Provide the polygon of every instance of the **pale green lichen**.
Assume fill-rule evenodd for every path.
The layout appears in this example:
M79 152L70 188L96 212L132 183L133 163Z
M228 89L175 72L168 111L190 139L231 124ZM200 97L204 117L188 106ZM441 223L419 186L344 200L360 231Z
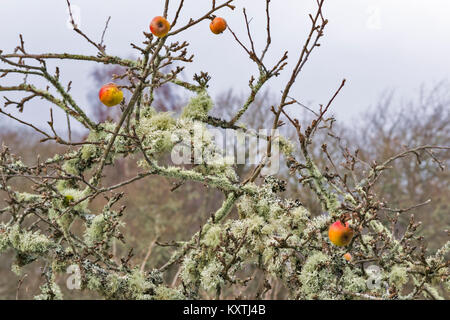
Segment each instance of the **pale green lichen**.
M9 242L7 238L0 234L0 253L4 252L9 246Z
M264 217L267 217L270 212L270 204L268 200L269 199L262 198L261 200L256 203L256 213Z
M68 189L61 190L61 194L65 197L63 201L64 205L67 205L81 201L81 202L74 206L73 209L77 211L83 212L87 212L88 202L88 200L80 201L87 196L87 190L84 190L84 191L71 188Z
M393 285L398 289L400 290L408 281L408 277L407 270L405 267L397 266L393 266L388 276L389 278L389 283Z
M305 263L299 276L299 280L301 284L300 291L307 299L333 299L334 296L330 287L335 283L336 277L329 266L331 262L331 258L327 255L321 252L315 252L309 256Z
M66 160L62 167L63 170L69 174L76 175L80 174L80 170L77 167L78 163L78 159L76 158L74 159Z
M100 149L95 146L96 145L90 144L88 145L86 145L81 148L81 159L85 160L83 161L87 161L90 159L100 155Z
M52 270L56 273L61 272L65 272L67 268L70 264L70 261L64 260L58 260L56 259L52 261L52 266L51 264Z
M357 203L353 196L351 194L347 193L346 193L344 197L344 200L350 202L354 205L357 205Z
M316 230L323 230L327 228L332 220L330 216L326 214L322 214L316 217L315 217L309 221L304 231L305 234L309 234L315 231Z
M86 285L88 289L101 292L104 296L110 299L128 299L141 300L164 299L180 299L184 296L176 289L164 288L162 285L162 279L158 273L153 272L149 274L142 272L138 267L123 275L112 273L108 274L104 270L91 266L87 275L88 280Z
M181 116L185 118L190 118L198 120L205 120L209 111L213 108L213 104L212 100L206 91L201 91L198 95L190 99L188 105L184 108Z
M263 251L262 255L263 261L264 264L268 264L274 257L276 253L274 246L268 246L264 248Z
M22 254L43 254L55 247L55 244L49 239L45 236L41 234L37 231L33 232L21 230L18 225L14 225L14 226L7 228L4 233L1 233L0 239L0 249L4 249L9 246L13 248L17 251Z
M250 214L253 214L256 210L255 206L255 202L253 198L249 196L245 195L241 197L239 202L237 203L237 207L242 218Z
M187 298L181 293L180 289L169 288L165 286L161 285L155 289L155 294L154 299L159 300L184 300Z
M136 268L128 277L128 288L127 288L131 295L136 299L145 299L145 294L149 289L153 288L153 285L147 281L146 280L144 275L140 270Z
M218 154L214 154L215 159L207 158L203 159L204 163L196 168L196 170L206 175L213 175L222 176L231 180L236 180L237 178L235 171L231 166L233 165L233 159L230 157L222 157L219 153L219 156L217 157Z
M450 277L448 276L447 275L446 279L443 284L444 284L445 289L449 292L450 292ZM446 273L448 274L450 270L447 267L446 269Z
M383 233L385 231L385 227L384 226L381 222L376 220L373 220L369 223L373 230L378 233Z
M430 298L437 300L444 300L444 299L439 293L437 289L427 283L424 285L426 289L424 292L425 296L430 296Z
M296 208L295 208L290 212L294 226L297 228L297 232L301 232L300 233L304 231L307 225L310 220L310 213L305 207L301 206Z
M348 267L345 267L343 277L341 278L343 286L346 290L347 291L351 292L356 293L364 292L367 288L366 279L363 277L356 274L355 275L355 271Z
M278 139L279 145L279 149L284 155L289 156L293 154L295 152L295 148L293 143L288 139L283 136L280 135Z
M145 118L146 120L145 124L149 129L166 131L171 130L175 127L176 123L175 119L173 118L173 114L169 112L159 112L161 113L157 113L151 117L147 118Z
M60 200L53 200L53 208L48 209L48 215L50 219L56 221L63 229L64 231L68 231L76 216L89 214L90 212L88 208L89 200L86 198L89 193L89 189L81 190L76 189L72 188L67 188L65 185L60 191L63 198Z
M220 262L213 258L208 264L201 272L200 277L201 275L201 284L204 289L208 291L212 291L217 289L218 287L223 285L225 281L221 275L224 267Z
M89 290L91 290L96 291L101 289L102 285L101 279L96 277L93 275L91 275L88 279L86 286Z
M213 247L217 246L220 244L221 238L221 227L218 225L213 225L215 226L210 227L208 231L205 235L202 240L202 243L208 246Z
M197 287L200 283L200 269L199 271L200 262L198 258L198 253L192 250L183 260L182 266L182 270L180 276L184 284L193 287Z
M19 193L21 192L16 192L15 195L16 200L19 202L34 202L39 200L42 199L42 196L25 192Z
M85 235L85 239L87 244L91 246L98 242L100 242L104 240L107 240L106 233L107 229L109 225L108 221L108 217L103 214L98 214L100 215L95 216L90 223L90 225L86 228Z
M125 277L120 277L116 274L111 274L107 276L106 281L107 285L106 292L107 296L111 296L111 297L117 294L121 289L123 285L123 278Z
M41 294L35 296L34 299L37 300L62 300L63 298L60 287L53 281L51 281L51 284L46 283L40 287Z
M75 218L75 216L71 213L73 212L66 212L68 213L62 215L62 212L56 211L56 210L52 208L48 210L48 214L49 218L53 221L56 221L61 228L66 231L69 230L69 229Z
M142 143L149 151L149 153L156 154L166 152L172 149L174 145L174 142L172 136L175 128L176 122L173 118L171 113L167 112L163 112L161 113L156 113L149 117L142 118L139 123L139 125L136 130L139 137L143 139Z

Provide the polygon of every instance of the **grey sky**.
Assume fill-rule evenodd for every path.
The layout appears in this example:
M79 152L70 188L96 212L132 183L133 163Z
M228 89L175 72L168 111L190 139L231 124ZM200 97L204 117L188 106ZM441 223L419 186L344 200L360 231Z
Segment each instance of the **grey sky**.
M377 101L382 92L387 89L396 89L399 96L407 98L413 95L422 84L431 84L450 77L450 0L327 0L324 11L329 21L322 44L312 56L292 91L292 96L306 103L326 103L343 78L347 79L347 84L334 106L334 112L339 119L348 120ZM11 52L18 43L18 33L23 34L29 53L64 52L95 54L94 48L88 45L84 39L66 27L67 17L66 1L61 0L0 0L0 50ZM115 0L72 0L72 4L79 7L81 12L81 29L95 39L99 39L107 17L112 16L106 39L107 53L126 57L134 53L129 42L140 44L143 39L142 31L148 31L149 22L153 17L162 13L163 0L140 1L136 0L121 1ZM238 92L248 92L248 79L258 71L228 32L217 37L209 31L208 23L204 22L179 36L177 40L188 40L191 44L189 51L195 55L195 63L188 65L185 72L187 79L200 70L208 71L212 77L210 86L213 96L231 87ZM281 76L268 85L272 91L279 92L289 76L290 69L295 62L309 28L308 13L314 9L315 0L272 0L272 46L266 59L269 65L276 61L286 49L290 52L289 65ZM225 9L220 13L243 40L247 41L242 11L244 5L247 9L257 48L261 50L265 42L265 0L236 0L236 11ZM99 88L93 88L89 74L93 64L84 62L61 64L62 79L66 82L70 79L74 81L73 93L83 108L88 106L87 96L89 91L97 92ZM181 25L191 18L197 17L210 7L210 0L186 0ZM47 120L48 112L42 103L31 104L25 114L26 119ZM8 79L0 78L0 85L12 84ZM171 16L178 1L172 0Z

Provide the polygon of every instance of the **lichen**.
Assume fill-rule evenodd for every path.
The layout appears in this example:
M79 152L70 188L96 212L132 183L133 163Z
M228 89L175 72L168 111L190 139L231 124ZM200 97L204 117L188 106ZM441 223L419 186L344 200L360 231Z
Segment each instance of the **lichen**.
M73 212L67 212L66 214L62 214L62 212L60 212L52 208L51 207L48 211L48 215L49 217L52 221L56 221L61 228L66 231L69 230L69 229L75 218L75 216L71 213Z
M315 252L309 256L305 263L299 276L299 280L301 284L300 291L307 299L333 299L334 297L331 286L335 283L336 277L329 266L331 259L330 257L321 252Z
M399 266L395 265L396 266L393 266L389 274L389 283L393 285L399 290L408 282L408 278L407 269L404 267Z
M192 251L184 257L182 264L182 270L180 276L184 284L190 287L197 287L200 283L200 273L199 269L200 265L200 262L197 256L198 252Z
M84 198L86 197L86 190L84 191L71 188L67 189L61 190L61 194L65 197L63 201L66 206L76 202L82 201L72 208L77 211L83 212L87 212L88 202L88 200L80 201Z
M19 202L27 202L29 203L37 201L43 198L39 195L25 192L20 193L18 192L16 193L15 194L16 200Z
M207 265L201 272L201 284L204 289L208 291L212 291L216 289L224 284L224 280L221 274L224 268L222 264L216 259L212 259Z
M308 222L310 219L310 213L305 207L301 206L300 207L294 208L290 213L292 218L292 222L293 224L296 228L299 233L303 232L306 227Z
M285 156L289 156L293 154L295 152L295 148L293 143L288 139L283 136L280 135L279 138L279 149Z
M87 244L91 246L93 246L95 243L100 242L104 240L107 240L105 232L107 231L108 223L108 219L104 214L100 214L96 216L95 216L93 220L91 221L89 226L86 228L85 235L85 239Z
M187 106L183 110L181 117L194 119L197 120L205 120L209 111L213 108L213 104L212 100L206 91L202 91L196 96L191 98Z
M221 228L219 225L215 225L211 227L210 227L208 231L205 235L202 240L202 243L208 246L213 247L218 246L221 240Z
M76 159L72 159L68 160L63 164L62 169L69 174L76 175L77 175L81 172L80 171L77 167L78 163L78 159L74 158Z
M38 231L33 232L21 230L18 225L14 225L11 227L7 228L0 238L0 248L5 248L8 246L10 246L20 253L25 255L34 254L43 254L55 247L55 244L49 239Z
M83 146L81 149L81 159L85 161L87 161L92 158L97 156L100 155L100 149L96 147L96 146L92 144L90 144Z
M342 279L342 283L345 290L351 292L355 293L359 293L364 292L367 288L366 280L365 278L361 276L356 274L355 271L348 267L345 267L344 272Z
M171 150L174 145L174 142L172 138L173 132L175 128L176 122L171 113L167 112L161 112L148 117L142 118L139 123L139 125L136 130L139 137L143 139L142 144L148 149L150 154L159 154Z
M34 299L37 300L62 300L63 298L60 287L53 281L52 280L50 284L46 283L41 286L40 289L41 293L40 294L35 296Z
M169 288L163 285L159 285L155 290L155 294L154 299L159 300L184 300L187 298L181 293L180 289Z
M101 289L102 285L101 279L96 277L92 275L88 278L88 280L86 286L89 290L97 291Z
M146 280L144 274L140 270L136 268L128 277L127 282L127 288L133 298L138 299L145 299L145 294L149 289L153 288L153 285L147 281Z

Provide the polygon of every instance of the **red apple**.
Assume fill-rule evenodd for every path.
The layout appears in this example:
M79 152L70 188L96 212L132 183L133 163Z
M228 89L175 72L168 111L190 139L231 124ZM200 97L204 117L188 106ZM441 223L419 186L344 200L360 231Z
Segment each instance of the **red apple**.
M107 106L110 107L117 105L122 102L123 98L123 92L119 89L117 85L113 83L108 83L101 88L99 92L99 98L102 103Z
M348 226L348 222L345 223L345 225L340 221L339 220L335 222L329 227L329 233L328 231L329 238L332 243L337 246L344 246L348 245L351 241L353 237L353 230Z
M153 19L150 24L150 29L152 33L153 34L157 37L161 38L167 35L171 27L170 23L163 17L162 16L158 16L154 18Z
M210 24L210 30L215 34L219 34L223 32L227 27L227 25L226 20L220 17L215 17Z

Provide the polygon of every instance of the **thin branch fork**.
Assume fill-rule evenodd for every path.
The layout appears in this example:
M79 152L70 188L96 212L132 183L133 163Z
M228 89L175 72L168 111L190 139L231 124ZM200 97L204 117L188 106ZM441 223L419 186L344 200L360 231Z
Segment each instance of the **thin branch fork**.
M224 3L218 6L215 6L209 11L204 15L196 20L190 20L189 23L182 27L169 33L167 36L172 36L177 34L197 24L202 21L210 18L211 14L222 8L227 7L233 10L236 8L230 4L235 0L229 0Z
M423 145L425 146L414 147L416 148L409 149L392 157L388 159L384 162L381 165L377 166L377 170L382 170L386 168L394 161L400 158L406 157L407 156L411 154L417 155L418 150L419 151L436 150L450 150L450 147L445 146L441 146Z
M383 207L383 210L386 210L392 212L399 213L399 214L410 211L417 208L424 206L430 203L431 203L432 200L431 199L427 199L427 200L421 203L411 206L407 208L401 209L397 209L393 208Z
M69 12L70 20L71 25L73 26L73 30L79 34L84 38L91 44L96 48L98 49L101 54L105 54L105 47L103 44L104 36L108 26L110 20L110 16L108 19L105 26L104 30L102 34L101 41L100 43L97 43L92 40L83 32L79 29L74 19L72 11L71 4L69 0L66 0Z

